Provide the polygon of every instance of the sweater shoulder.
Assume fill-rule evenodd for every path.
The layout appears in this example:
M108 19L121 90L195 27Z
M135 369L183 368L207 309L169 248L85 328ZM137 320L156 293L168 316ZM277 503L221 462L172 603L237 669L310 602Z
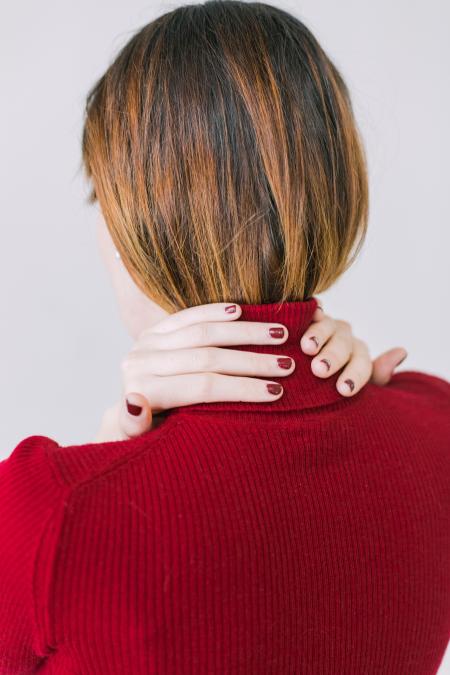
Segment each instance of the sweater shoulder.
M433 374L419 371L402 371L394 374L391 381L395 383L404 383L410 390L415 389L418 391L426 391L430 393L438 393L445 396L450 399L450 382L444 378Z
M86 496L85 487L94 487L88 494L98 495L98 484L121 467L128 464L170 437L171 431L178 423L168 425L164 423L136 439L104 443L96 443L64 447L49 437L36 435L23 438L5 460L0 462L0 605L3 609L0 613L0 672L35 672L57 643L55 636L54 608L52 601L59 553L67 540L67 531L74 519L78 523Z
M363 389L361 399L364 403L364 413L370 420L374 420L377 433L395 433L403 443L408 439L408 448L413 442L427 448L434 456L450 458L450 384L443 378L431 374L414 371L404 371L393 375L390 382L386 386L368 385L366 396ZM446 471L450 471L450 467L446 458Z
M20 494L23 501L29 501L33 496L33 490L29 487L33 485L49 489L48 496L40 502L44 509L46 503L53 503L55 493L54 486L62 485L52 465L51 456L52 451L58 447L58 443L49 437L40 435L30 435L19 442L8 457L0 462L0 488L4 498L7 491L11 489L16 495Z
M49 452L49 458L60 481L73 490L110 473L127 463L132 461L144 453L152 452L152 447L157 447L164 442L168 442L182 422L169 416L157 427L150 430L138 437L123 440L62 446L55 443Z
M414 401L419 405L428 408L438 414L443 413L449 416L450 410L450 384L446 379L432 374L416 371L402 371L404 372L395 373L389 383L385 388L387 391L394 392L400 397Z
M58 444L47 436L28 436L20 441L8 457L0 462L0 604L2 608L0 615L0 672L35 672L45 651L45 638L39 616L40 608L45 602L36 589L36 562L41 554L46 560L51 558L50 552L46 547L46 533L52 522L55 514L64 503L65 490L53 468L49 455Z

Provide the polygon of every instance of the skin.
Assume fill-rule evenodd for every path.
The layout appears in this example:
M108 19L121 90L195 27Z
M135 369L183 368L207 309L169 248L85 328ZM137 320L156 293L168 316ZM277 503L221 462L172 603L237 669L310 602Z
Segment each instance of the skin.
M179 406L208 401L273 401L283 396L283 389L276 395L268 391L267 384L279 384L279 379L292 373L295 368L293 359L289 368L281 368L278 362L279 355L259 354L221 348L226 346L250 344L279 345L287 340L287 327L283 338L270 337L269 328L283 324L236 321L241 315L240 307L231 303L215 303L188 308L170 315L137 287L117 253L103 217L99 214L97 231L100 253L108 271L117 299L122 319L134 341L133 348L122 362L123 395L121 401L105 411L94 442L121 440L141 435L158 424L163 411ZM303 352L312 356L311 369L318 378L327 378L343 368L336 385L343 397L354 396L369 380L382 386L389 381L395 368L407 355L402 347L390 349L372 362L366 343L352 336L351 327L347 322L333 319L318 308L309 327L302 337L300 345Z

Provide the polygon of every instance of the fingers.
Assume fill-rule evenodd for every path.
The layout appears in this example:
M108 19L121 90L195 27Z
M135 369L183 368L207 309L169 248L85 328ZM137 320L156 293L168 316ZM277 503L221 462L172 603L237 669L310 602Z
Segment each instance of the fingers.
M317 354L324 345L336 331L337 326L337 322L327 315L323 315L321 319L312 323L302 336L300 344L303 352L309 355Z
M237 319L241 316L242 311L239 305L232 303L211 303L183 309L170 315L151 328L145 330L142 334L166 333L200 323L218 321L232 321Z
M354 396L371 379L373 366L366 344L362 341L353 337L350 324L344 321L334 320L316 310L314 316L315 320L302 337L301 346L304 352L311 355L315 355L311 362L311 370L317 377L327 378L342 370L336 382L336 387L340 394L346 397Z
M217 347L205 347L199 348L158 351L146 350L132 350L122 362L122 370L124 378L136 390L140 390L140 378L152 376L165 376L201 372L216 372L221 374L266 377L284 377L291 374L295 368L295 361L290 357L282 355L253 353L245 351L224 349Z
M357 339L353 339L353 351L346 366L338 378L336 383L336 387L340 394L346 397L350 397L358 393L361 389L370 379L372 372L372 363L365 343Z
M119 410L120 404L115 404L115 405L107 409L103 415L100 428L94 439L94 443L112 442L110 441L124 440L126 437L122 431L119 424Z
M119 427L124 436L128 438L139 436L150 429L152 426L152 412L147 399L141 394L133 392L128 392L124 398L119 413Z
M390 380L396 367L400 365L407 358L407 351L402 347L398 347L387 351L376 358L373 363L372 382L381 386L387 384Z
M339 321L335 321L335 331L316 356L311 360L311 368L314 374L320 377L328 377L334 374L348 363L353 353L356 341L351 332L349 325L344 322ZM369 356L366 357L371 368L371 362Z
M205 402L233 401L256 402L273 402L282 396L283 388L281 384L249 377L229 376L216 373L207 372L196 374L187 374L165 377L148 378L143 381L140 390L149 403L153 411L165 410L176 407Z
M169 316L155 326L142 332L134 348L122 363L125 392L135 397L140 391L142 410L132 419L128 410L121 409L121 425L129 436L138 435L151 426L151 413L190 404L211 401L274 401L282 395L283 389L280 383L253 379L256 377L282 377L290 374L296 368L293 359L281 355L259 354L233 350L220 349L220 346L271 345L283 344L288 336L288 330L283 324L233 321L242 315L241 307L232 303L215 303L186 309ZM150 418L146 418L145 400L150 411Z
M288 338L288 330L283 324L248 321L242 321L226 323L222 321L212 322L208 321L190 325L165 333L153 333L147 330L139 338L139 345L148 349L161 350L214 346L259 345L282 344Z
M323 308L323 302L315 296L316 303L317 301L317 306L315 311L312 317L312 321L314 322L316 321L320 321L325 315Z

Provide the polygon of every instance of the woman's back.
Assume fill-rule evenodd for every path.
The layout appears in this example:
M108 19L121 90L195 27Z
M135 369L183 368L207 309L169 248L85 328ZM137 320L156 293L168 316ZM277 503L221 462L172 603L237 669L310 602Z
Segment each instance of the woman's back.
M310 359L299 350L299 337L309 324L314 303L287 303L276 315L270 305L243 306L243 319L281 322L289 329L289 339L279 349L296 360L296 371L284 381L285 395L273 404L214 403L176 408L158 428L134 440L63 448L44 436L25 439L0 469L0 483L8 516L0 524L0 540L11 544L2 559L7 607L16 607L16 620L0 626L0 633L18 642L9 664L0 660L0 671L30 672L40 664L44 673L222 674L427 674L436 673L449 639L450 507L450 385L439 378L412 372L396 375L387 387L368 386L352 400L339 397L332 380L316 380L309 369Z

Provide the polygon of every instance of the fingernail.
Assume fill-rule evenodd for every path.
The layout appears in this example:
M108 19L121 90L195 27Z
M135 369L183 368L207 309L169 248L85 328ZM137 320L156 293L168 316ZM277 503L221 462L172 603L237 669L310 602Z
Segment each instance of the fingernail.
M323 310L322 306L318 304L317 307L317 309L321 310L322 312Z
M346 379L348 380L345 380L345 385L346 383L350 390L350 391L354 392L353 391L355 387L354 381L350 379Z
M284 337L284 328L278 327L274 327L269 329L269 333L271 337L276 338L280 338Z
M309 339L314 342L314 344L317 346L315 347L319 347L319 342L317 337L315 336L311 336Z
M277 362L280 368L287 369L291 368L292 363L292 359L288 357L277 358Z
M235 313L236 311L236 305L229 305L225 307L225 312L230 313Z
M330 370L331 366L331 364L329 360L324 358L319 361L322 363L324 363L328 371Z
M407 357L407 355L406 355L397 363L396 367L397 367L402 363L404 362Z
M131 404L126 398L126 401L127 409L129 413L130 414L134 416L138 416L140 415L142 411L142 407L134 404Z
M283 387L279 384L270 383L268 384L267 385L267 389L269 393L273 395L277 395L281 393Z

